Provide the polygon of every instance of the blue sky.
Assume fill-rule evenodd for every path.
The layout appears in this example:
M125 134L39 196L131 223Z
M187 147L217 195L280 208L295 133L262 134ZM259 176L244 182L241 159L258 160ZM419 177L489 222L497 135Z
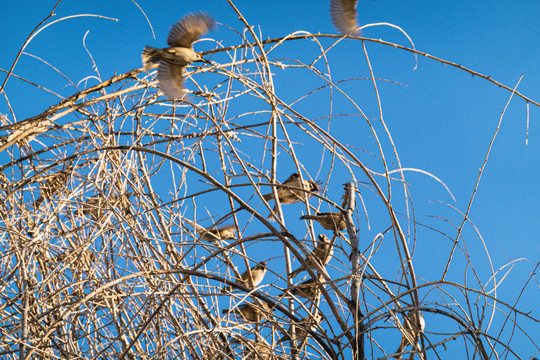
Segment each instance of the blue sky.
M404 168L421 169L438 177L450 188L456 203L438 182L420 173L406 172L417 221L455 235L454 227L437 217L445 217L457 227L462 219L447 203L462 212L466 210L490 143L511 93L485 80L450 66L419 56L417 68L412 53L375 43L365 42L375 77L396 82L378 82L384 117ZM540 101L540 53L538 45L540 3L520 1L476 2L464 1L444 2L361 0L358 6L360 24L390 23L400 27L411 37L418 50L477 71L513 88L523 75L518 91L536 101ZM527 106L524 100L514 95L505 112L468 217L481 234L496 270L520 258L497 292L504 302L512 303L540 259L540 245L537 226L540 209L540 143L538 127L539 108L530 104L527 145ZM63 21L44 30L24 50L52 64L82 88L125 72L140 67L140 52L145 45L164 46L169 27L187 12L202 10L212 13L218 22L242 32L242 25L226 1L138 1L152 25L156 38L143 14L131 1L98 1L85 2L64 0L57 9L55 19L76 14L94 14L119 20L83 16ZM335 33L328 15L328 1L264 2L237 1L236 5L263 39L281 37L297 31ZM361 77L366 79L342 84L369 117L379 118L377 104L361 42L343 41L328 53L333 80ZM0 3L0 32L3 36L0 68L8 70L29 33L50 11L55 1L19 1ZM451 245L450 240L418 226L414 261L417 275L429 281L440 277L441 262ZM60 100L56 97L12 77L5 90L18 121L39 113ZM23 54L13 73L39 84L43 84L63 97L78 91L68 81L34 58ZM376 150L369 130L359 117L333 118L329 131L344 143L375 154ZM290 101L324 84L295 71L281 72L275 69L275 82L281 98ZM360 216L361 240L370 241L388 225L380 204L369 189L361 189L370 217L371 229L367 230L367 221ZM469 250L485 284L489 276L483 246L472 227L466 226L464 232ZM324 180L328 165L319 150L310 151L307 139L299 154L310 175ZM382 25L366 28L362 36L410 46L405 36L394 28ZM317 50L313 42L299 41L276 51L275 57L311 59ZM518 303L520 309L538 319L539 286L536 277ZM320 109L327 104L316 95L298 103L296 109L311 118L328 116L329 109ZM326 195L337 200L342 193L342 183L347 181L343 168L334 171ZM372 260L381 269L396 253L390 236ZM234 45L239 38L220 24L218 30L207 35L225 46ZM512 344L521 358L528 358L539 350L529 341L518 337ZM335 93L334 114L358 114L350 104ZM399 211L405 211L402 188L396 183L393 192ZM526 320L524 327L532 338L540 338L540 326ZM463 282L462 258L456 256L456 268L451 281ZM283 181L295 168L283 157L283 169L277 175ZM367 155L362 160L377 171L381 171L379 158ZM0 112L13 120L3 96L0 100ZM82 44L87 30L86 45L98 67L99 73L94 72L92 61ZM287 207L291 215L306 210L302 204ZM195 44L197 50L212 49L213 42ZM379 136L383 135L380 121L374 120ZM293 225L299 232L306 227L299 221ZM388 139L382 138L386 151L390 155ZM215 56L214 61L226 61L226 56ZM0 154L0 162L6 162L5 154Z

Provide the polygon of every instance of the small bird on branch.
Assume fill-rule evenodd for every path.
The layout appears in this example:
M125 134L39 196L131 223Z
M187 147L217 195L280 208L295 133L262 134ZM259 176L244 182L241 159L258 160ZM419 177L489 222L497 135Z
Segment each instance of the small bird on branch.
M286 204L295 203L303 200L305 193L309 198L314 193L319 191L317 183L310 180L301 180L299 173L293 173L282 185L278 185L276 190L280 204ZM274 196L273 191L272 193L264 194L263 197L266 201L274 200ZM274 207L274 213L277 213L277 203ZM268 217L271 218L272 214Z
M251 268L251 276L253 287L258 286L262 281L267 271L267 266L266 262L262 262ZM236 283L249 287L249 275L250 275L247 269L245 272L241 274L240 279L237 280ZM227 286L221 291L229 291L235 288L232 286Z
M308 316L302 319L300 323L294 323L295 329L296 340L301 343L309 337L311 336L308 331L315 331L322 320L322 316L320 312L317 312L317 314L313 316ZM287 333L287 334L277 341L277 343L283 342L283 341L291 339L291 334Z
M322 276L317 280L312 278L305 281L293 287L290 293L296 296L305 298L310 299L314 299L317 295L321 286L324 286L321 284Z
M333 244L331 240L324 234L320 234L318 237L318 242L316 246L313 250L308 256L305 260L309 268L316 268L316 264L318 261L319 265L325 266L331 259L333 255ZM305 268L302 264L300 267L293 271L289 274L290 278L296 277L301 271L305 270Z
M281 360L286 358L277 354L276 355L272 349L272 346L264 339L260 336L257 336L255 340L248 339L246 336L236 335L229 341L233 344L242 344L244 347L242 354L243 355L242 359L265 360ZM235 357L231 357L231 359Z
M308 220L314 220L318 222L324 229L328 230L332 230L336 232L342 231L346 229L346 223L342 213L332 212L324 212L322 213L318 213L315 215L304 215L299 219Z
M404 319L402 329L400 328L401 333L402 331L402 336L400 344L394 356L397 359L401 359L402 353L406 346L410 345L415 346L414 344L418 344L420 334L425 328L425 321L423 317L419 311L411 311L407 314L403 313Z
M222 226L217 228L213 226L209 228L205 228L190 220L186 218L182 219L187 223L194 228L194 229L199 235L199 239L205 241L223 240L232 239L236 238L235 226L232 224Z
M37 209L45 199L49 200L52 196L58 193L63 189L64 189L73 169L74 168L67 168L69 169L64 169L57 173L51 175L40 185L41 193L38 199L35 201L34 206Z
M130 194L126 193L119 195L110 195L106 197L100 195L87 199L78 210L78 213L80 216L85 215L90 215L93 220L97 221L104 216L107 209L117 208L115 209L122 210L125 216L132 214L131 209L131 205L129 199Z
M259 322L267 318L271 311L270 305L265 302L261 302L261 304L249 303L245 303L232 310L228 309L223 309L222 312L224 314L233 314L238 315L247 321L252 322Z

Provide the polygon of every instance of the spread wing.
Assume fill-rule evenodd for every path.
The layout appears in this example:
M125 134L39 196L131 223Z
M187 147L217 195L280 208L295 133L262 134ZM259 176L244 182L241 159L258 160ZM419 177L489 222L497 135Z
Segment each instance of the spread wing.
M158 68L158 72L157 76L159 81L161 90L165 95L169 99L180 99L184 98L185 94L185 90L183 86L183 77L182 75L183 67L176 65L170 63L162 60Z
M357 20L357 0L330 0L330 13L332 21L335 27L343 34L348 34L357 35L358 33L357 29L359 26Z
M216 24L214 19L208 14L201 12L186 15L173 26L168 36L167 42L169 46L178 46L191 48L194 41L198 40L199 37L214 28Z

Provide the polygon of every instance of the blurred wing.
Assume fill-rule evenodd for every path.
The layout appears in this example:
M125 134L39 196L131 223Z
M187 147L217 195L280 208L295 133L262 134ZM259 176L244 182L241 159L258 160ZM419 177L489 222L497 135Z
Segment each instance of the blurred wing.
M215 27L215 20L209 15L200 11L199 13L189 14L185 16L173 26L168 36L167 42L169 46L178 46L191 48L193 42L197 40L202 35L206 33Z
M357 29L359 26L357 20L357 0L330 0L330 13L332 21L334 25L338 30L340 32L345 35L347 34L358 35Z
M160 85L161 90L165 95L169 99L182 99L185 95L185 91L183 85L183 78L182 73L183 67L175 65L165 61L162 61L158 68L158 78Z

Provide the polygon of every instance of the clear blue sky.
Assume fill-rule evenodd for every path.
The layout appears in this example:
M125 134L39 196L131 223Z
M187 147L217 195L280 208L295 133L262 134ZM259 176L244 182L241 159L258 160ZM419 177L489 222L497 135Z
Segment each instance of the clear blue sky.
M378 44L365 42L376 77L394 81L404 86L379 81L384 117L398 150L403 167L421 169L435 175L448 186L456 199L456 203L438 183L422 174L406 173L417 220L455 235L454 228L433 216L447 216L458 227L460 216L438 201L447 202L463 213L466 209L490 142L511 93L489 82L447 65L419 56L417 70L411 53ZM514 87L523 75L518 91L536 101L540 101L539 1L511 1L483 2L460 1L444 2L371 0L359 2L359 21L361 25L384 22L399 26L413 39L416 49L487 75L507 86ZM507 109L469 215L487 245L495 270L513 260L520 259L498 290L498 296L505 302L514 303L518 292L540 259L540 238L538 231L540 208L540 164L539 109L531 104L528 142L526 146L527 116L526 101L514 96ZM242 25L226 1L138 1L152 24L156 39L141 11L130 1L65 1L59 5L54 19L77 14L93 14L119 19L115 21L93 17L79 17L61 22L46 29L33 40L25 51L49 62L76 83L96 74L82 42L87 31L86 45L98 67L102 81L141 66L140 53L145 45L164 46L169 27L187 12L202 10L212 13L218 22L242 31ZM335 33L328 15L328 1L235 1L236 5L264 39L279 37L298 31ZM8 70L29 33L50 11L55 1L1 1L0 8L0 33L2 37L0 68ZM60 100L56 97L12 77L5 90L18 121L37 114ZM446 254L450 241L418 227L415 263L417 275L429 281L440 277L439 254ZM343 42L330 52L334 80L370 76L360 42ZM65 79L37 60L23 54L13 73L67 96L77 91ZM359 132L352 132L338 120L333 120L331 132L345 143L374 152L373 141L364 125ZM371 81L365 80L346 87L368 116L379 117ZM539 319L540 290L537 276L517 304L521 310ZM290 101L303 93L314 89L322 83L291 84L290 79L278 73L276 83L283 98ZM411 46L403 34L387 25L364 29L363 36ZM482 244L468 225L463 234L469 238L468 248L478 263L487 265ZM368 241L385 228L377 220L378 208L370 214L371 231L361 219L361 237ZM233 45L238 38L221 26L207 36L222 42L223 46ZM525 359L539 351L530 342L519 338L512 346ZM297 107L309 116L326 116L328 111L318 111L316 103L307 101ZM306 155L303 159L312 176L317 176L320 160ZM392 256L390 249L382 248L372 260L380 266ZM346 101L336 100L334 113L351 113L355 110ZM532 338L540 339L540 326L529 321L523 323ZM344 179L337 178L328 193L340 196ZM0 113L11 116L3 95L0 101ZM284 180L294 168L290 168L278 174ZM311 51L314 46L299 42L297 46ZM480 271L484 284L490 273ZM208 49L212 43L202 43L198 49ZM371 158L371 164L380 172L377 160ZM374 200L365 189L367 204ZM403 192L396 186L394 191L398 198ZM89 78L88 87L99 82ZM6 162L5 154L0 154L0 161ZM291 59L292 50L283 55ZM444 357L451 358L451 354L442 352Z

